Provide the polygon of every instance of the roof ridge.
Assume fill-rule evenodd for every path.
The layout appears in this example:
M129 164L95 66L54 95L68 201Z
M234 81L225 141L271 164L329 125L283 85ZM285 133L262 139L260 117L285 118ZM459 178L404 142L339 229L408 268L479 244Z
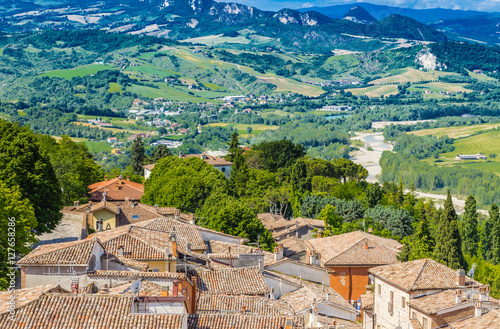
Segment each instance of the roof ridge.
M425 262L420 271L411 288L410 291L412 291L416 285L418 280L419 280L420 277L427 265L428 261L428 259L425 259Z
M32 256L26 259L30 259L38 257L44 255L48 255L62 250L65 249L77 246L78 245L89 242L95 242L96 238L91 238L93 239L85 239L73 241L70 242L77 242L73 244L66 247L61 248L51 251ZM51 245L55 245L53 244L46 244L47 246ZM40 248L45 245L41 245L37 247L41 247ZM25 256L25 257L29 256L29 254Z
M361 242L366 239L368 239L367 237L363 237L362 239L358 241L348 248L343 251L339 253L334 257L327 261L328 262L342 255L343 254L344 254L349 251L355 247Z

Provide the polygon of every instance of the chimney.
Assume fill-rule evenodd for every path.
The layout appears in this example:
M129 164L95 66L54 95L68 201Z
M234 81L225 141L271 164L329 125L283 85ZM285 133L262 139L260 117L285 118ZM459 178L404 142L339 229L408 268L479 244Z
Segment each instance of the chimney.
M318 232L317 237L320 238L322 237L322 230L320 229L318 229Z
M479 289L479 300L481 301L488 302L489 300L489 295L490 289L489 285L485 285Z
M369 227L371 228L368 228L368 233L371 233L369 234L373 233L373 228Z
M129 200L131 200L131 206L132 208L135 207L135 201L133 198Z
M176 236L175 227L173 227L172 231L170 233L170 240L172 244L173 252L173 256L175 257L179 256L177 255L177 251Z
M456 282L458 286L463 287L465 286L465 271L462 269L458 269L460 270L457 270Z
M107 175L104 177L105 181L108 181L108 176Z
M369 249L369 246L368 241L369 240L365 239L364 244L364 249L367 250Z
M117 256L119 257L123 257L124 255L124 253L123 246L119 246L117 249Z
M126 180L129 181L130 181L130 176L126 176Z
M331 294L329 293L327 293L326 295L326 299L329 303L331 299Z
M125 197L125 202L129 202L130 200L130 198L129 197Z
M107 294L109 293L109 289L107 284L103 284L102 288L100 289L100 293L103 294Z
M243 314L247 313L246 312L246 305L242 305L241 312Z
M195 216L193 212L191 215L190 213L190 224L194 225L195 223Z
M259 265L258 265L261 272L263 272L264 268L263 267L263 263L262 259L259 259L258 262Z
M74 201L74 207L78 207L79 205L79 201Z
M282 244L279 244L279 245L275 247L274 252L274 260L277 261L282 260L284 255L283 256L284 249Z
M79 279L76 279L72 281L71 286L71 292L74 294L78 294L79 292Z
M186 251L187 253L191 253L191 250L192 246L191 242L187 242L186 245Z
M176 281L174 281L173 284L173 288L172 295L173 297L177 297L178 295L178 286Z
M462 301L462 292L460 289L456 291L456 304L460 304Z
M476 301L475 304L475 317L480 317L482 314L482 302L480 301Z
M180 211L179 209L175 209L174 212L174 219L179 220L180 220Z
M285 327L285 329L292 329L294 326L293 318L286 318Z

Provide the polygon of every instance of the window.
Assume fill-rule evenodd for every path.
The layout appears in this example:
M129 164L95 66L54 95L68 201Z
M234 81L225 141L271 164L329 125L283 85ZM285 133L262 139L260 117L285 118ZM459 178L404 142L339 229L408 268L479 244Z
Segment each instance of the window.
M428 328L427 323L427 318L424 317L423 320L423 329L427 329Z
M404 308L405 308L406 304L405 301L405 297L402 297L401 302L401 307Z
M416 313L414 312L412 312L412 318L414 319L418 318L416 316Z
M139 219L139 215L132 215L132 219Z
M221 167L221 172L225 172L226 170L227 169L223 167L222 169Z
M381 295L381 286L382 285L378 284L378 294Z
M390 301L388 303L388 312L392 315L394 312L394 303L393 305L394 300L394 296L393 291L390 291Z

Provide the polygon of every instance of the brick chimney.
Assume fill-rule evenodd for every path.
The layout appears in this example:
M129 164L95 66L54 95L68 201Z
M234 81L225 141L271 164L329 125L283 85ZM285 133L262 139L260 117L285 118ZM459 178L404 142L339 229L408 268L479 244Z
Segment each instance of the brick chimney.
M368 227L368 233L370 233L370 235L373 231L374 230L370 227L369 229Z
M458 271L457 269L456 281L457 285L461 287L465 286L465 271L463 269L459 269Z
M277 261L282 260L283 258L283 254L284 248L282 244L279 244L279 245L275 247L274 252L274 260Z
M126 180L129 181L130 181L130 176L126 176Z
M71 292L74 294L78 294L79 292L79 279L76 279L72 281L71 286Z
M365 239L364 244L364 249L367 250L369 249L368 239Z
M77 200L78 201L74 201L74 207L78 207L79 205L79 201Z
M177 258L178 257L177 250L176 236L175 227L174 227L170 233L170 240L172 244L173 254L173 256Z
M487 302L489 301L489 297L490 287L487 285L486 285L479 288L479 300L482 301Z
M103 294L107 294L109 293L109 289L107 284L104 284L100 290L100 293Z
M459 290L456 290L456 304L460 304L462 301L462 292L459 288Z
M322 238L322 230L320 229L318 229L318 233L317 236L318 238Z
M108 176L107 175L104 177L105 181L108 181Z

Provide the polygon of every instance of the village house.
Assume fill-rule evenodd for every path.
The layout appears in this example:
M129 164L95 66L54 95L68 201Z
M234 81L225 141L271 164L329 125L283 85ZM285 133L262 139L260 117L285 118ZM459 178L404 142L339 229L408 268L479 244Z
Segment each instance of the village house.
M265 228L272 232L274 240L278 242L287 238L294 237L305 240L313 239L314 230L318 230L320 231L325 229L325 224L323 220L312 219L299 217L291 220L287 220L282 216L269 213L259 213L257 216L261 221Z
M466 276L464 270L456 271L431 259L422 259L409 262L376 267L369 270L370 274L373 275L373 291L362 297L363 319L363 325L365 329L394 328L398 326L403 329L455 328L453 323L475 317L481 317L492 310L498 308L498 301L489 297L489 287L482 284Z
M477 154L469 155L463 154L459 154L456 156L456 160L486 160L487 158L487 157L479 153Z
M90 193L90 201L95 202L99 202L104 200L109 201L141 200L144 191L144 187L142 184L130 181L130 177L124 179L120 176L110 179L106 176L104 181L99 182L89 185Z
M347 300L352 300L357 301L366 290L366 285L370 284L369 273L370 269L377 266L398 263L396 256L400 251L403 246L398 241L373 235L369 232L356 231L339 235L320 238L305 241L306 247L306 263L309 264L322 266L328 269L330 274L330 286L336 290L341 296Z

